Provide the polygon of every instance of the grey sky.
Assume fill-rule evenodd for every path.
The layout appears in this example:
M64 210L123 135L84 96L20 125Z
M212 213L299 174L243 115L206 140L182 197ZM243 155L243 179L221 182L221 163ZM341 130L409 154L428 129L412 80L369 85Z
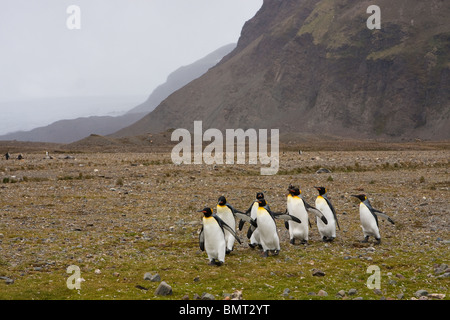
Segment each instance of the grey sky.
M164 82L168 74L179 67L193 62L223 45L237 41L244 22L252 18L262 4L262 0L31 0L0 0L0 101L28 100L36 98L57 97L118 95L123 96L148 96L155 87ZM69 30L66 26L67 15L66 10L69 5L78 5L81 10L81 30Z

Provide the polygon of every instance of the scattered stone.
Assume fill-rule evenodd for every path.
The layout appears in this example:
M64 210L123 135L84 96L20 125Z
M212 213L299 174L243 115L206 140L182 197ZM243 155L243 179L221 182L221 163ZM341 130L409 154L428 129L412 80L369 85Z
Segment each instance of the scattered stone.
M203 293L201 297L201 300L215 300L215 296L209 293Z
M101 270L99 269L97 269L93 272L96 274L101 274Z
M152 282L160 282L161 280L161 278L159 274L158 273L156 274L151 276L149 280Z
M146 288L140 285L136 285L135 288L142 290L143 290L147 291L149 289L147 288Z
M200 280L200 278L201 277L197 276L192 280L195 282L201 281Z
M290 290L289 288L285 288L282 294L282 296L286 297L289 296Z
M356 295L357 293L357 289L352 288L352 290L351 288L348 292L348 295Z
M405 278L402 274L398 273L397 272L396 277L400 279L405 279Z
M397 298L400 300L404 298L404 293L401 293L397 295Z
M331 171L325 168L321 168L317 170L316 173L316 174L325 173L331 173Z
M151 280L152 274L148 272L144 274L144 280Z
M315 276L321 276L319 277L325 276L325 273L322 271L318 269L313 269L312 271L312 275Z
M172 292L172 287L169 285L164 281L163 280L155 291L154 295L159 295L163 296L172 295L173 291Z
M316 294L319 296L328 296L328 293L327 292L323 290L318 290L320 291Z
M423 290L419 290L414 293L414 296L418 298L423 297L421 296L426 296L428 295L428 291L421 289Z
M363 300L363 297L355 297L357 298L353 298L352 300Z
M339 292L338 290L337 296L342 297L344 297L346 294L344 290L340 290Z
M421 296L420 295L419 300L429 300L427 296Z
M427 297L429 298L438 299L444 299L446 295L444 294L434 293L431 293L430 295L429 293Z
M382 291L379 289L375 289L373 290L374 294L378 295L382 295Z
M231 296L231 300L243 300L243 297L242 290L236 290Z
M15 281L11 278L4 276L0 276L0 280L4 280L5 282L5 284L13 284L14 282Z
M201 298L196 292L193 296L193 300L201 300Z
M189 295L187 294L183 296L182 299L183 300L189 300Z

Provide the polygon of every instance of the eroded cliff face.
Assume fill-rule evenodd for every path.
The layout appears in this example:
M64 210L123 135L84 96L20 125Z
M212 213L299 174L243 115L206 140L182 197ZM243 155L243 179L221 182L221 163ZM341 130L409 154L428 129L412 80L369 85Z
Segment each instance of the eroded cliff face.
M116 134L120 136L162 131L171 128L191 128L194 120L202 120L204 128L279 128L281 133L309 133L360 138L372 138L376 137L396 139L422 138L427 139L450 139L450 18L450 3L443 1L425 1L411 0L395 1L379 0L377 4L381 10L381 29L368 30L366 22L370 15L366 11L373 1L325 0L266 0L257 14L245 24L236 49L203 76L177 91L164 101L151 113L133 125Z

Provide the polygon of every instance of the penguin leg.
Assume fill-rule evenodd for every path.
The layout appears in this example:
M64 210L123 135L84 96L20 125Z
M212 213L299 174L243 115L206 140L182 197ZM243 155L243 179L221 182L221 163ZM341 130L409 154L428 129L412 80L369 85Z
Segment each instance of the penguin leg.
M257 244L248 243L250 244L248 244L251 249L255 249L256 245Z
M266 258L267 256L268 258L269 253L268 255L269 251L267 250L262 253L262 257Z
M274 250L273 251L273 255L276 256L279 254L280 250L276 249Z
M290 239L290 244L295 245L295 238L291 238L293 239Z
M217 260L214 259L210 260L209 265L214 266L212 265L216 265L216 261Z
M224 262L223 261L219 261L219 260L215 262L215 265L218 266L222 266Z
M381 244L381 238L375 238L376 242L375 241L375 245L377 245Z
M302 239L301 242L302 245L307 245L308 244L308 240L304 239Z
M367 234L364 238L365 239L360 242L364 243L367 243L369 239L369 237Z

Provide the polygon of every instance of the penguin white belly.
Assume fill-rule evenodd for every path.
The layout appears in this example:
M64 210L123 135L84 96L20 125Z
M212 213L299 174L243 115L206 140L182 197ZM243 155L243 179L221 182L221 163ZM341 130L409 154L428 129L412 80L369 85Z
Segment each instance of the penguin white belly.
M256 245L256 244L260 244L260 241L259 228L256 228L252 234L250 238L250 243ZM251 210L250 215L253 220L257 219L257 215L258 207L259 207L258 202L255 201L253 205Z
M234 216L230 209L226 206L222 206L218 205L217 208L217 215L229 226L234 230L236 230L236 224ZM230 252L231 250L232 252L235 240L234 236L229 232L229 231L225 230L225 237L226 247Z
M293 197L289 195L288 197L287 204L288 213L300 219L301 223L297 223L292 221L288 221L290 238L291 240L293 239L308 240L309 227L308 218L308 214L304 205L303 200L298 197Z
M361 203L360 204L360 219L363 232L365 236L372 236L378 239L380 239L380 235L376 220L372 213L370 211L365 204Z
M203 227L205 246L205 250L207 254L210 261L214 259L224 262L225 256L225 241L224 234L221 227L220 227L215 218L211 217L209 218L203 218Z
M325 224L320 218L316 217L316 220L319 232L322 238L324 237L332 238L336 238L336 222L332 211L329 206L327 202L323 197L320 196L316 198L315 205L317 209L321 211L327 220L328 224Z
M268 212L264 209L258 209L257 220L258 225L257 229L259 229L260 242L262 246L264 251L271 250L280 250L279 238L277 233L276 226L275 222Z

